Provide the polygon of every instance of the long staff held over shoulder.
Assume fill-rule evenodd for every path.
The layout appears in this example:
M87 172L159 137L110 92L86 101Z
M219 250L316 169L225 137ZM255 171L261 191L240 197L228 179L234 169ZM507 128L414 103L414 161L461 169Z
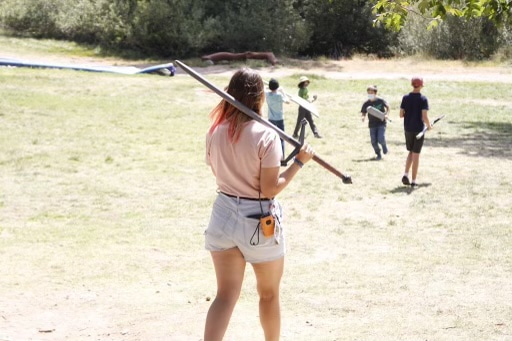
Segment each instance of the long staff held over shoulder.
M283 131L266 120L249 108L224 91L218 88L192 69L177 59L176 64L182 68L187 73L234 106L253 119L270 128L277 132L281 138L292 145L297 148L301 148L301 143L288 135ZM313 160L332 173L342 179L343 183L348 184L352 183L351 177L342 173L322 159L316 155L314 155Z

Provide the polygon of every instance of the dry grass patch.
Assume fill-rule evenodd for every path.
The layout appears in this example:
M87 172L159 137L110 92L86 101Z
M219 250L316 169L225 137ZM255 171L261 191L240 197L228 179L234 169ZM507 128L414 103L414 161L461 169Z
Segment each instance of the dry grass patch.
M215 194L214 178L204 163L204 137L209 123L207 113L220 100L189 77L125 76L79 72L1 68L0 73L0 123L3 128L0 145L0 340L200 340L206 312L215 293L215 279L208 253L203 250L203 235ZM348 186L315 164L308 165L280 199L285 207L288 252L282 288L283 340L510 340L512 336L511 235L512 144L511 137L512 119L503 99L512 96L509 84L467 81L433 82L424 89L430 100L432 117L442 113L448 116L428 134L420 169L420 187L413 191L400 184L405 156L401 122L398 116L399 99L410 87L405 79L338 79L327 72L310 83L310 94L317 94L321 118L316 120L324 140L310 140L318 154L353 177L355 184ZM366 124L360 123L359 112L368 82L379 85L382 94L391 104L394 122L388 125L387 136L390 152L381 162L374 162ZM263 339L259 328L253 275L248 271L243 292L225 340ZM290 93L296 88L296 70L278 79ZM295 125L296 105L286 106L286 131ZM226 85L230 72L207 75L219 87Z

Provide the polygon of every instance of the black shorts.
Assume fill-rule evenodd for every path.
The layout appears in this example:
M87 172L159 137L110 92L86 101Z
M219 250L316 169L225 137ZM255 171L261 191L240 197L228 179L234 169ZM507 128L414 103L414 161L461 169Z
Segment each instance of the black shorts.
M424 134L420 139L416 139L416 135L420 132L411 132L405 131L405 133L406 147L409 152L417 153L417 154L421 153L422 148L424 141Z

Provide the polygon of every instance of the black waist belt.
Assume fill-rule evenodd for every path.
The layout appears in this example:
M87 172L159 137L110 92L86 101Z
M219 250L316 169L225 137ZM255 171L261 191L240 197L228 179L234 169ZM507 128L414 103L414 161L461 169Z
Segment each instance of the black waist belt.
M233 195L228 194L223 192L218 192L224 195L232 198L236 198L245 200L256 201L268 201L273 199L263 198L252 198L244 197Z

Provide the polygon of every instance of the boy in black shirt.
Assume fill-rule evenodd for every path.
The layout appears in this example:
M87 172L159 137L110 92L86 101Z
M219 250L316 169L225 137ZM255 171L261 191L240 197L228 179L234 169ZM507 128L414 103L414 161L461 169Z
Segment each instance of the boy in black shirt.
M379 143L382 147L382 152L387 155L388 150L385 138L386 124L386 119L382 120L377 118L372 115L368 115L368 123L371 141L372 146L376 154L376 160L382 160L381 151L379 147ZM371 106L379 110L385 114L385 118L387 118L389 111L389 106L383 98L377 96L377 85L372 85L367 88L368 100L363 105L361 109L362 121L364 122L367 112L368 107Z
M400 117L404 119L404 129L405 133L406 147L409 152L406 161L404 174L401 181L405 185L417 186L416 179L419 166L419 158L424 140L424 135L418 140L415 136L422 131L425 125L429 130L432 128L428 116L429 107L427 98L420 92L423 86L423 79L419 77L413 77L411 81L413 91L408 94L403 96L400 108ZM409 171L412 165L412 182L409 181Z

